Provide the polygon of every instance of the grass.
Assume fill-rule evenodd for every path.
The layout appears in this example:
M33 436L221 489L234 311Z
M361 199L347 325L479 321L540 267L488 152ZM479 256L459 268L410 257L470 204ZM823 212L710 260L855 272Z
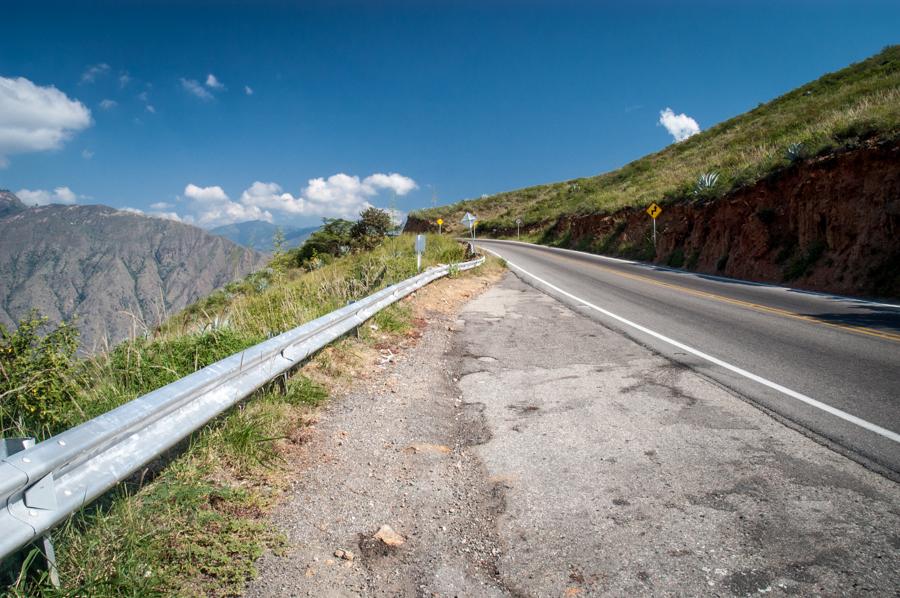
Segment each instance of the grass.
M289 482L286 457L304 441L303 428L313 415L311 409L329 397L327 387L334 377L344 376L356 356L353 344L405 333L412 325L411 309L397 303L376 315L365 328L380 330L359 341L341 341L316 354L311 363L283 385L272 384L193 435L175 455L166 457L77 515L53 533L63 588L52 588L32 551L4 564L11 596L237 596L255 574L254 563L266 550L283 550L286 541L267 524L265 516ZM44 363L59 364L67 354L71 368L57 368L79 383L64 385L53 406L51 424L10 413L1 414L5 435L28 434L41 438L90 418L240 350L415 274L416 263L411 236L388 239L372 251L348 255L312 271L276 266L250 276L198 302L166 322L150 337L127 341L108 354L85 362L64 351L42 352L33 359L42 369L31 371L22 380L43 379L51 375ZM431 237L423 265L464 260L464 247L446 237ZM0 359L9 347L0 341ZM29 396L30 387L14 390Z
M456 233L461 230L460 219L467 210L481 218L479 231L489 236L495 228L498 236L515 236L515 218L521 218L526 231L547 230L561 215L609 213L625 207L643 207L655 201L663 204L681 201L715 200L737 188L751 184L798 161L798 155L810 158L844 148L851 148L874 137L889 140L900 138L900 46L891 46L871 58L820 78L679 143L672 144L661 151L636 160L617 170L601 175L500 193L486 198L462 201L451 205L413 212L409 217L432 222L443 217L447 233ZM699 195L693 193L700 176L709 172L719 172L718 184Z

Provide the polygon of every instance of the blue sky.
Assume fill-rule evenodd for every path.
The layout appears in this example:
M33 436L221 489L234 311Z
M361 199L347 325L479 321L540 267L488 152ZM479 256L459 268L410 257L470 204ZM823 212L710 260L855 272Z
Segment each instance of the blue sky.
M0 57L0 188L31 191L30 202L98 203L172 215L206 226L260 217L280 223L315 224L324 216L348 216L367 202L407 210L430 205L434 190L440 204L524 186L606 172L674 141L659 120L667 107L690 134L694 121L702 130L821 75L862 59L900 40L900 2L855 1L589 2L259 2L255 3L19 2L1 0L3 16Z

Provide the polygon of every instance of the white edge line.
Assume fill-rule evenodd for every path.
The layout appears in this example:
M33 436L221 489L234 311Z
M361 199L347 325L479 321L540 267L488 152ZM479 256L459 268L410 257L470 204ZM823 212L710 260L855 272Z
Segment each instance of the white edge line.
M868 299L789 287L766 282L750 281L722 276L691 271L667 266L596 254L565 248L547 246L508 239L476 239L475 241L499 242L507 244L548 250L552 252L569 253L599 261L606 261L623 263L649 270L657 269L680 275L707 278L721 282L730 283L736 283L788 293L789 292L816 297L833 301L842 301L876 307L884 307L896 309L900 309L900 304L880 302Z
M611 312L572 294L533 274L488 248L482 248L505 261L510 266L557 292L622 323L680 349L746 378L768 387L797 400L819 409L900 444L900 434L887 429L788 388L684 344Z

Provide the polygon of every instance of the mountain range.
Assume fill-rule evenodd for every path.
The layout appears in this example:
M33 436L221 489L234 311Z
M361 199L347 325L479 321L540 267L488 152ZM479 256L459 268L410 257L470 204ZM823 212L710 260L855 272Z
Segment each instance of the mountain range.
M300 246L312 233L320 228L319 226L307 227L298 227L287 225L278 225L258 220L220 226L212 229L210 233L226 238L240 245L262 252L274 252L274 240L276 232L280 229L284 237L283 249Z
M55 205L27 207L11 192L0 190L0 323L11 328L34 309L54 323L73 320L81 332L81 351L89 353L103 349L154 327L169 314L176 312L216 289L263 266L268 258L263 254L187 224L126 212L100 205Z

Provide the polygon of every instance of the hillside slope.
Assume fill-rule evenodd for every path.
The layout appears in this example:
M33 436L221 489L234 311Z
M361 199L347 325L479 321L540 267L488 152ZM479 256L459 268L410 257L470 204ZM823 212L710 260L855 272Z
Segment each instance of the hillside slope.
M264 263L263 255L185 224L128 213L103 206L49 206L14 210L0 221L0 323L10 327L34 308L54 322L76 318L83 349L87 351L113 344L156 325L169 313L179 310L223 285L245 275ZM7 198L7 204L14 205L13 199Z
M436 229L435 219L443 217L445 232L461 233L460 219L467 210L478 216L480 236L516 237L516 218L523 220L522 233L530 241L631 258L755 281L789 283L795 287L854 295L900 297L900 251L895 240L900 229L900 46L891 46L872 58L821 78L757 108L607 174L504 193L411 214L405 230L412 232ZM656 244L652 240L652 222L644 210L652 201L663 205ZM699 178L706 173L718 174L714 184L702 185Z
M411 213L406 228L411 231L437 227L433 221L442 216L445 230L456 232L461 230L460 219L467 209L479 216L481 229L486 235L496 228L500 234L515 232L515 219L521 218L527 231L540 232L552 225L560 216L578 214L608 214L624 207L644 207L653 202L672 203L697 200L693 192L699 176L708 172L719 173L718 185L702 192L700 199L706 200L719 198L736 189L751 185L798 159L823 155L841 148L851 147L872 136L888 139L900 136L900 46L891 46L871 58L820 78L743 114L714 126L699 134L630 163L620 169L601 175L500 193L489 197Z

